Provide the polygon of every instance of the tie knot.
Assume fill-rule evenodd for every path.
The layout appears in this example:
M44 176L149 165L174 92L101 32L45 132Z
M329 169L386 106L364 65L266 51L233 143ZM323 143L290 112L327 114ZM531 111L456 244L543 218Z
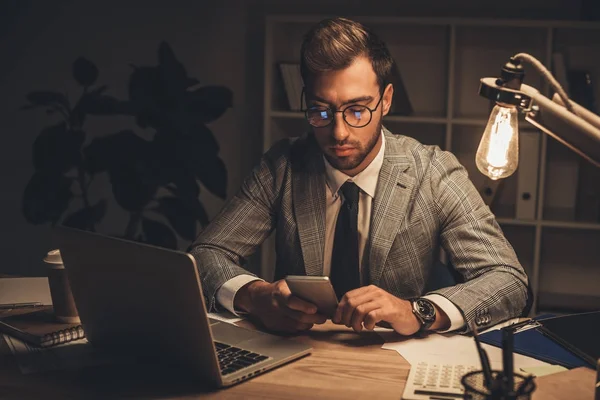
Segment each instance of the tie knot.
M342 185L340 190L342 191L344 197L346 202L351 206L358 204L359 194L359 188L354 182L348 181Z

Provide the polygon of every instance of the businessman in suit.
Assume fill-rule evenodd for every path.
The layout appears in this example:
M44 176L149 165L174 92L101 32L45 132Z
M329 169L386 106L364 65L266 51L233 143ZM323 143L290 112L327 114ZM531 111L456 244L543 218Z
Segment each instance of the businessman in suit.
M408 335L424 330L467 331L472 322L482 328L524 313L530 299L527 276L492 214L469 179L465 170L453 155L435 146L424 145L407 136L393 134L383 127L382 119L390 110L394 88L389 82L394 61L384 43L371 30L356 22L341 18L323 20L306 34L301 51L301 68L307 105L306 118L312 129L302 137L277 143L264 156L244 182L240 190L198 237L190 251L198 262L199 272L209 308L249 313L273 331L300 331L324 322L325 316L318 314L314 305L292 296L283 278L287 275L325 275L330 277L341 301L332 322L351 327L355 330L373 329L376 324L387 324L401 334ZM274 283L261 280L243 268L245 259L255 251L274 229L276 233L276 262ZM445 250L459 283L427 292L425 287L434 273L440 247Z

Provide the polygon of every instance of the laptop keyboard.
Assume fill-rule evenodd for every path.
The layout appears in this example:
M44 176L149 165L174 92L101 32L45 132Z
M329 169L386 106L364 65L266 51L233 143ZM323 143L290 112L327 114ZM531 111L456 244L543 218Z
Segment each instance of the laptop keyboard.
M244 368L270 358L267 356L245 350L219 342L215 341L214 342L217 352L221 374L224 375L230 374Z

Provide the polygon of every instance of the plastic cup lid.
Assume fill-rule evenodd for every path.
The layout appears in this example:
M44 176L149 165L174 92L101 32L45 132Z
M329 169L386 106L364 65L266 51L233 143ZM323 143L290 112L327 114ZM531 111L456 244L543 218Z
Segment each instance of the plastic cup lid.
M63 263L59 248L48 252L44 259L44 262L52 264L63 264Z

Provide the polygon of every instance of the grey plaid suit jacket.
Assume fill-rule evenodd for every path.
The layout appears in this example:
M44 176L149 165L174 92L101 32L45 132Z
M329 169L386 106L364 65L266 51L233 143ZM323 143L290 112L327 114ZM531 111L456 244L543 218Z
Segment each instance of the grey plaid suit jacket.
M528 304L528 278L491 212L469 179L466 171L452 154L433 146L426 146L409 137L392 134L384 128L386 142L384 160L373 202L370 236L366 245L363 267L369 282L401 298L409 298L423 295L425 286L434 270L440 245L445 249L461 283L434 291L450 300L461 310L468 326L472 320L481 328L521 314ZM322 275L325 226L325 175L322 154L313 136L308 134L299 139L280 141L268 151L244 182L239 192L201 233L189 250L198 262L199 273L209 309L219 309L214 296L223 283L240 274L250 274L243 267L246 258L253 253L275 228L276 232L276 256L275 280L290 274Z

